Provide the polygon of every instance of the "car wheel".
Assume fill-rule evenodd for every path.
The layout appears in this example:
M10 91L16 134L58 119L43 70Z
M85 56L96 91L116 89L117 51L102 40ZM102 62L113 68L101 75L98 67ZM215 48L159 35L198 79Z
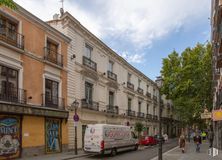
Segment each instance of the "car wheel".
M113 148L111 151L111 156L116 156L117 155L117 151L116 148Z

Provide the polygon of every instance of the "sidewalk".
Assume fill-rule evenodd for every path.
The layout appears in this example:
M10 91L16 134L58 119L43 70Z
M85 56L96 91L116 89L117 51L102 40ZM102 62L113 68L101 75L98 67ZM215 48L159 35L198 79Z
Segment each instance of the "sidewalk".
M50 154L39 156L34 157L22 158L17 159L19 160L65 160L74 159L76 158L89 156L89 154L86 154L84 151L80 150L78 151L78 155L76 155L75 156L74 151L67 152L54 154Z
M195 148L195 146L193 142L191 142L186 144L186 149L184 154L182 153L179 147L177 147L169 151L164 153L163 156L163 160L222 160L222 152L219 152L219 155L215 157L210 156L208 155L209 143L205 142L204 141L201 145L200 153L196 153ZM158 160L158 157L156 157L151 160Z

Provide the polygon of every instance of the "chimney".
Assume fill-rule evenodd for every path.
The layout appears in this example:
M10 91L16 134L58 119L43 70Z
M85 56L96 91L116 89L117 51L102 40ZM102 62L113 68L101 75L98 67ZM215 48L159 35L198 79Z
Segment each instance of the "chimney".
M58 20L59 16L60 15L56 13L56 14L53 15L53 20Z
M62 17L64 13L64 9L62 8L60 8L60 17Z

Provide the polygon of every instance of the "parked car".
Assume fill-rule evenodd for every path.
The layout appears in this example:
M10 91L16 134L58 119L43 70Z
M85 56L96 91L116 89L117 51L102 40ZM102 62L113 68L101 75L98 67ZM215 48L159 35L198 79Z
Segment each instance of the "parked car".
M156 139L152 136L144 136L146 137L142 137L142 138L139 142L139 144L144 145L156 145L157 143Z
M159 135L154 135L154 137L158 144L162 139L162 143L165 143L165 141L163 137L163 135L160 139Z
M84 138L84 151L86 152L98 154L110 154L113 156L117 154L117 152L125 150L137 150L138 148L138 140L135 135L128 126L118 125L98 124L95 124L91 125L87 125Z

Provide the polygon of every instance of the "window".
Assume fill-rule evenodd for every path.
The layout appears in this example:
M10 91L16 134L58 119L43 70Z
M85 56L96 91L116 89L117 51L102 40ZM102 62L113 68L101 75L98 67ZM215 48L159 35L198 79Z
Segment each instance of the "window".
M139 100L138 105L138 112L141 112L141 102Z
M5 67L7 66L1 66L0 64L0 99L5 98L11 98L9 99L13 98L17 99L18 97L18 71L11 68Z
M156 91L157 90L153 89L153 95L156 95Z
M128 73L128 79L127 77L128 82L132 82L131 81L132 74Z
M139 78L138 80L138 85L139 89L141 85L141 80Z
M85 56L90 59L91 59L91 56L93 48L87 44L85 44Z
M88 104L92 104L92 98L93 94L92 96L93 92L93 84L89 83L90 82L85 82L85 97L86 101Z
M131 106L132 100L131 98L128 98L128 110L131 110Z
M109 95L109 104L110 106L114 106L114 92L111 92L110 90Z
M154 106L153 111L153 115L156 115L156 106Z
M149 113L149 104L147 104L147 109L146 107L147 113L148 115Z
M147 92L149 92L149 85L147 85Z
M50 106L51 105L55 105L57 106L59 104L58 99L58 87L59 83L55 81L47 79L45 81L45 104Z
M111 72L113 72L113 64L115 64L111 61L109 61L108 71L109 70Z

